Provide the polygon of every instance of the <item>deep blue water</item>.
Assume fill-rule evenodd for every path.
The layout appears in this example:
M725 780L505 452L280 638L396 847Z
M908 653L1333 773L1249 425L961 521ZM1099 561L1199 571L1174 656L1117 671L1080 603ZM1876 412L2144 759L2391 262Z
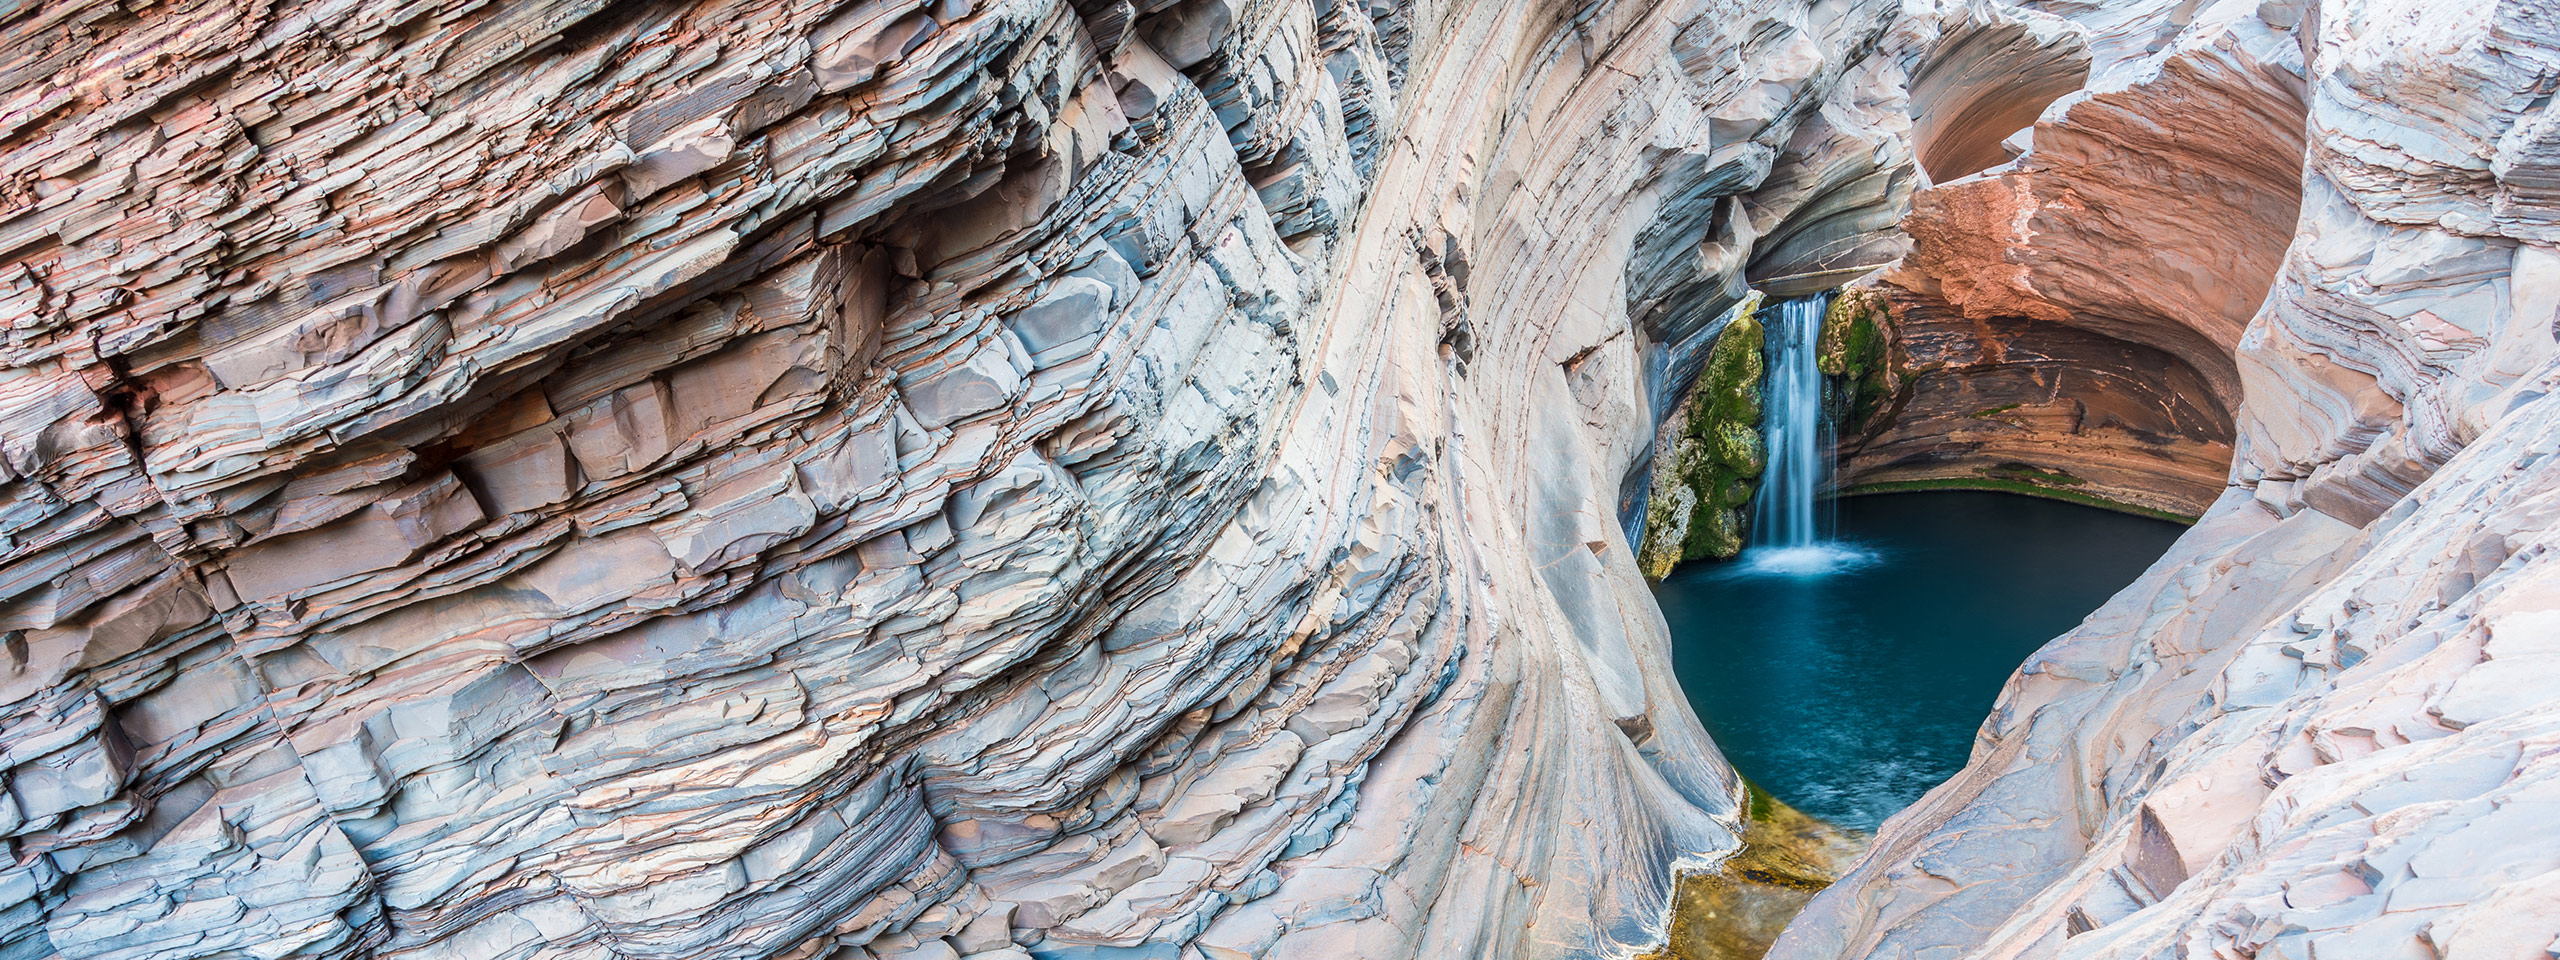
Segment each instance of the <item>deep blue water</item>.
M1985 492L1927 492L1861 496L1838 501L1835 538L1808 551L1750 551L1734 562L1685 564L1654 588L1671 631L1675 671L1693 706L1734 767L1781 800L1840 826L1868 830L1962 768L1976 732L2009 675L2040 645L2073 627L2157 558L2184 529L2178 524L2050 500Z

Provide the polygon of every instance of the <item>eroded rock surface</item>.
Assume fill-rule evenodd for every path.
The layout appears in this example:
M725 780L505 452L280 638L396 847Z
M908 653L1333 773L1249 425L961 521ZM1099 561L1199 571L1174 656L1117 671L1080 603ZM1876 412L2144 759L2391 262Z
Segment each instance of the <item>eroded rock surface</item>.
M1891 303L1901 380L1894 415L1844 445L1842 480L1851 485L1973 478L2030 483L2179 514L2199 514L2222 490L2242 390L2232 355L2279 265L2300 201L2305 108L2299 4L2205 10L2136 2L2080 8L1982 3L1946 5L1930 14L1941 33L1914 81L1917 152L1932 182L1915 193L1905 221L1912 253L1880 278Z
M209 957L1564 957L1630 953L1661 938L1674 864L1711 865L1735 850L1740 790L1676 691L1636 560L1659 432L1742 303L1831 287L1886 263L1888 430L1866 438L1877 469L2067 468L2118 499L2213 509L2171 560L2020 675L1968 773L1888 828L1872 856L1795 924L1782 956L1907 955L1926 949L2351 956L2533 943L2551 909L2545 580L2552 385L2555 23L2534 3L1903 4L1425 2L1360 6L1296 0L115 5L63 0L0 11L0 776L0 957L145 960Z
M1292 0L113 4L60 0L0 11L0 465L1 957L136 960L248 956L881 958L1591 956L1658 940L1675 861L1710 862L1734 849L1739 788L1669 681L1661 626L1630 555L1626 482L1752 274L1800 276L1882 263L1910 180L1903 68L1920 37L1885 3L1336 4Z
M1976 189L2029 197L2016 246L1975 260L1973 290L1938 289L1953 307L2006 297L2031 318L2039 300L2072 305L2071 324L2155 345L2238 398L2231 479L2195 528L2135 585L2037 655L2012 679L1963 773L1884 826L1868 859L1796 918L1773 958L2000 957L2516 958L2548 956L2560 934L2560 802L2559 572L2552 549L2560 491L2560 363L2560 262L2543 170L2560 161L2549 112L2560 34L2549 4L2489 0L2449 4L2380 1L2317 4L2221 3L2069 11L2101 63L2086 100L2063 99L2034 129L2026 156ZM2114 229L2124 276L2140 277L2143 234L2123 201L2089 210L2058 238L2044 231L2054 187L2083 188L2081 111L2184 91L2185 126L2137 109L2159 136L2272 141L2301 132L2299 215L2277 235L2262 307L2235 272L2196 265L2186 312L2159 311L2193 338L2133 334L2124 315L2080 309L2109 300L2102 285L2074 286L2056 251L2098 247ZM2184 221L2233 255L2221 265L2258 271L2245 254L2266 217ZM2302 90L2307 121L2276 124L2266 92ZM2155 197L2163 209L2193 209L2195 189ZM2218 375L2205 342L2234 349ZM2138 154L2114 153L2118 170L2146 170ZM2217 169L2216 151L2198 143L2197 169ZM2262 156L2267 176L2293 160Z

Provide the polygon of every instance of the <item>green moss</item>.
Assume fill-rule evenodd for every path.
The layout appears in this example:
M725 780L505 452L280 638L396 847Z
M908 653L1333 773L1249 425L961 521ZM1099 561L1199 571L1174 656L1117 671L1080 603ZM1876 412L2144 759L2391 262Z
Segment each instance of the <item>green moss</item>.
M1756 318L1757 293L1717 337L1689 400L1692 435L1700 435L1722 424L1757 425L1761 416L1761 384L1765 374L1762 357L1764 330Z
M1640 569L1648 578L1661 579L1680 561L1688 520L1693 514L1697 498L1694 491L1686 486L1662 481L1671 476L1670 471L1657 468L1657 482L1650 496L1643 543L1639 550Z
M1967 415L1973 418L1990 419L2022 407L2023 403L2008 403L1974 411Z
M2184 524L2193 524L2197 517L2126 503L2079 491L2042 485L2027 481L1988 476L1975 476L1872 482L1837 491L1836 496L1850 496L1887 493L1947 490L1981 490L2013 493L2047 498Z
M1754 821L1769 821L1776 817L1782 809L1793 814L1794 810L1777 801L1774 796L1747 778L1742 778L1745 794L1747 816Z
M2087 481L2063 471L2041 469L2029 464L2017 462L2005 462L1985 470L1986 474L1993 478L2053 486L2078 486Z
M1701 499L1693 509L1687 534L1682 542L1680 560L1710 557L1724 559L1738 554L1743 544L1743 527L1739 507L1723 504L1719 499Z
M1743 544L1743 507L1753 486L1749 482L1765 469L1765 449L1758 426L1762 415L1761 388L1765 373L1761 352L1765 333L1756 317L1756 293L1714 343L1690 399L1684 447L1694 442L1698 452L1684 464L1683 478L1696 495L1680 559L1727 558L1738 554Z
M1842 388L1842 410L1845 425L1853 429L1861 427L1890 399L1888 335L1884 327L1889 318L1884 296L1873 289L1855 288L1839 291L1826 311L1817 348L1817 368L1825 375L1838 378Z
M1717 463L1731 466L1739 476L1756 476L1765 470L1766 456L1760 433L1748 425L1728 422L1715 425L1711 441L1715 459Z
M1681 410L1671 450L1660 453L1639 562L1647 576L1660 578L1683 560L1737 555L1743 544L1743 508L1765 466L1766 449L1760 432L1763 328L1755 317L1761 296L1754 291L1737 310L1735 318L1718 334Z

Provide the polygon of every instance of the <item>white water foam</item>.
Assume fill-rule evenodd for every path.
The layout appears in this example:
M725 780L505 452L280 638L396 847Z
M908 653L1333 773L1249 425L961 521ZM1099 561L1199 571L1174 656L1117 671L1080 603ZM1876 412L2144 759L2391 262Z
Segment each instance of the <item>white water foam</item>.
M1881 559L1880 551L1848 541L1819 541L1799 546L1756 547L1745 551L1734 563L1733 572L1735 576L1800 578L1819 577L1848 572L1869 566Z

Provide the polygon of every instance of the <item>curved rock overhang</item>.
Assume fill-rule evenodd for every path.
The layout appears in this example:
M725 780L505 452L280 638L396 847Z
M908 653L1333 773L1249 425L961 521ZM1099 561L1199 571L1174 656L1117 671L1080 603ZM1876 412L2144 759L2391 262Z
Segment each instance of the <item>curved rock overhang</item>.
M1970 11L1946 29L1911 83L1912 136L1920 166L1936 184L1954 181L2008 162L2026 146L2010 139L2032 126L2049 105L2065 95L2079 91L2088 81L2090 56L2081 33L2060 20L2016 12L1998 13Z
M2298 47L2289 35L2193 44L2163 53L2134 76L2122 71L2063 96L2016 136L1991 130L2087 68L2085 31L2032 13L1966 11L1914 81L1916 112L1927 89L1952 116L1914 115L1924 166L1933 152L1994 164L1920 189L1903 223L1912 252L1878 278L1891 307L1896 381L1891 413L1843 437L1842 487L1913 481L2025 483L2188 516L2200 515L2225 486L2241 389L2235 353L2291 242L2300 198L2306 105ZM2000 161L1982 152L1984 140L2019 152ZM2014 97L1998 90L2004 81L2029 91Z
M2085 9L2101 54L2097 98L2138 94L2150 82L2196 94L2144 112L2184 109L2198 169L2228 170L2215 140L2244 141L2279 113L2266 86L2197 80L2297 75L2308 108L2299 160L2298 220L2273 217L2274 202L2224 203L2223 229L2270 229L2288 239L2250 321L2240 329L2214 322L2237 310L2148 311L2190 322L2198 340L2230 347L2240 401L2228 488L2160 563L2013 676L1983 727L1968 768L1887 824L1861 867L1815 899L1770 952L1773 960L1948 956L2526 956L2547 949L2560 833L2540 814L2556 788L2554 436L2560 436L2560 212L2549 171L2560 169L2550 65L2560 61L2560 36L2547 3L2129 4ZM1998 297L2057 302L2064 274L2039 257L1992 274ZM2194 266L2201 306L2260 299L2228 287L2260 273ZM2093 223L2142 224L2124 216L2145 198L2110 201ZM2193 209L2186 193L2147 198L2169 209Z

